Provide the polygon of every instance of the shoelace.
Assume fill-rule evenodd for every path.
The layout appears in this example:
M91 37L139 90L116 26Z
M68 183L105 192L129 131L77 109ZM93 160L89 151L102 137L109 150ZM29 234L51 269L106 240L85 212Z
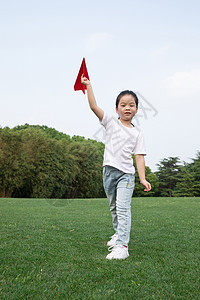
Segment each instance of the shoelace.
M110 252L114 251L118 248L124 247L120 245L113 245L109 247L108 250Z
M109 247L108 250L110 252L114 250L113 248L117 245L113 245Z

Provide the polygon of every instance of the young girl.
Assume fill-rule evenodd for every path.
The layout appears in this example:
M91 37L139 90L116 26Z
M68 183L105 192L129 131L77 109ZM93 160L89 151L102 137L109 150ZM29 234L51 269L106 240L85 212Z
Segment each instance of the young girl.
M131 222L131 200L135 183L135 170L133 163L132 155L134 154L141 185L145 187L144 191L151 191L151 184L145 179L145 166L144 155L146 155L142 133L131 123L132 119L138 110L138 99L135 93L128 90L121 92L118 96L116 102L116 111L119 117L117 119L110 117L100 108L97 105L91 85L89 80L82 75L81 81L87 88L87 92L89 104L90 107L106 130L106 136L104 157L103 166L103 183L106 194L109 201L110 209L112 217L113 227L115 232L111 239L107 244L111 252L105 257L108 259L125 259L129 256L128 249L128 245L130 236Z

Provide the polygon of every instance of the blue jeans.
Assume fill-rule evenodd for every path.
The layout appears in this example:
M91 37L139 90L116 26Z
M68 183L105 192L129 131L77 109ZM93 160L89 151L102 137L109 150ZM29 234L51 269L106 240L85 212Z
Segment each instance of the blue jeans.
M135 178L134 174L128 174L113 167L109 166L103 166L103 183L105 192L109 201L110 209L112 217L113 228L114 228L116 234L118 234L118 237L115 244L120 244L128 246L129 241L130 237L131 221L131 200L135 184Z

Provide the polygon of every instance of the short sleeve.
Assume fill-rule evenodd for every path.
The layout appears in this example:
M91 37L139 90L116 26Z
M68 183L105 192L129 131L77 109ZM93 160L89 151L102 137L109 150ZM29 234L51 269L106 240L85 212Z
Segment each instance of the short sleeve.
M103 128L107 128L107 126L110 120L110 117L104 112L103 118L101 122L99 119L100 124L103 126L105 127Z
M144 140L143 134L140 132L139 132L136 142L135 148L134 149L134 153L135 155L140 154L146 155L147 154L146 152Z

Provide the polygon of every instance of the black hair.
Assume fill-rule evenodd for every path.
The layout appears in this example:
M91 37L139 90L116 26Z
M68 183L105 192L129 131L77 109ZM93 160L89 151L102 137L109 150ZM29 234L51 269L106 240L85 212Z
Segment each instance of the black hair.
M136 106L138 109L138 101L139 103L137 95L132 91L128 90L124 90L126 91L122 91L117 97L116 102L116 108L118 108L118 105L121 98L125 95L131 95L133 96L135 100Z

